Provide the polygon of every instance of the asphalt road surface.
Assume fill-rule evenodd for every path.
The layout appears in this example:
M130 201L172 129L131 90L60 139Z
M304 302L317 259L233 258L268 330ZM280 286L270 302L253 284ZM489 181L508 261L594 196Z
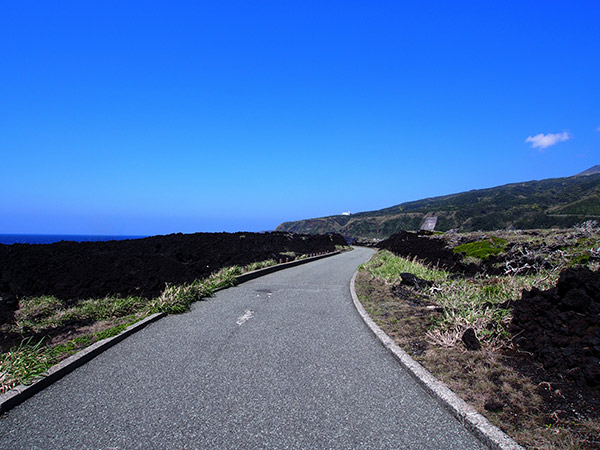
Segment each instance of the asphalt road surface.
M217 293L213 298L194 304L191 313L170 316L148 326L12 410L0 418L0 448L105 449L137 448L188 449L440 449L479 449L486 448L407 375L368 330L353 307L348 285L355 268L371 256L371 249L357 250L281 271Z

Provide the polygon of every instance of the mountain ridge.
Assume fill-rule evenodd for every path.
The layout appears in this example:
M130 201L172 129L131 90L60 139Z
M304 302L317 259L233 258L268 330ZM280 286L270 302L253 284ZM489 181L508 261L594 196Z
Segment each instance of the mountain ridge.
M434 216L438 217L436 229L440 231L455 229L462 231L486 231L509 228L526 229L536 228L569 227L589 219L600 219L600 166L595 166L575 176L511 183L490 188L473 190L407 202L381 209L348 215L337 215L281 223L275 230L317 234L335 232L351 239L360 238L373 238L382 239L402 230L418 230L426 218ZM597 167L599 172L590 172Z
M600 173L600 165L596 165L576 175L577 176L586 176L594 174Z

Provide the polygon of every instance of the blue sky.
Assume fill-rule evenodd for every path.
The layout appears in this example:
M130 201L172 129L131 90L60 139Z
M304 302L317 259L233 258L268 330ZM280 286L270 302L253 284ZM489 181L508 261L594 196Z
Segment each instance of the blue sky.
M600 162L600 2L539 2L282 1L229 2L25 1L3 3L0 18L0 158L0 233L137 234L208 231L271 230L283 221L383 208L406 201L521 181L573 175Z

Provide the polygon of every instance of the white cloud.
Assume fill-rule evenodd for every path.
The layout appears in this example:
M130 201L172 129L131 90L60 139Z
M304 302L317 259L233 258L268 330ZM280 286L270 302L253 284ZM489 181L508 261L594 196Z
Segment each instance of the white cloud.
M566 132L553 134L552 133L546 134L541 133L535 136L530 136L524 141L531 143L531 148L539 148L542 150L548 147L567 140L571 137L569 133L565 131Z

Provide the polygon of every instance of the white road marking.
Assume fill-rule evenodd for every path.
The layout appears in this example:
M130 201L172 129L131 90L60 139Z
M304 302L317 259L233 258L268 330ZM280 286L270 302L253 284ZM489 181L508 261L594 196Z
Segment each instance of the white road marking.
M245 314L241 316L237 319L236 323L240 326L253 317L254 312L251 310L246 310Z

